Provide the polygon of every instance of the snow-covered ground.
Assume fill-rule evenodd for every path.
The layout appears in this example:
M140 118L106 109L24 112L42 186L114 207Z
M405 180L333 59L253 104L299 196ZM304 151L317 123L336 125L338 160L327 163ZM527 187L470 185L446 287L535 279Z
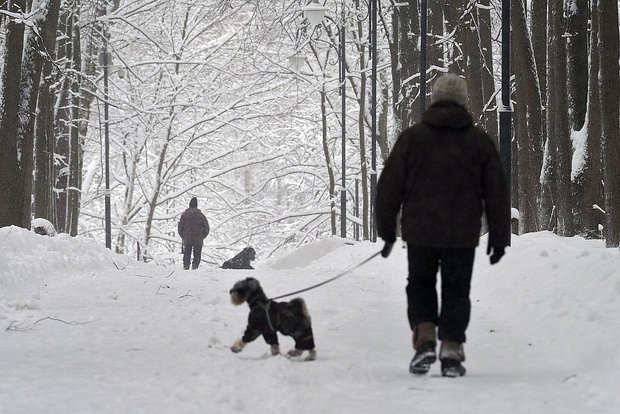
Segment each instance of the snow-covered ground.
M436 363L428 376L414 377L407 372L412 353L405 304L406 249L396 248L388 259L377 258L347 276L304 294L313 322L319 358L314 363L269 356L262 338L248 345L242 354L232 354L228 347L243 333L248 307L233 307L227 294L234 282L249 275L259 278L269 297L287 293L330 278L381 249L381 244L361 243L347 245L337 238L315 243L268 262L256 261L256 271L222 270L205 266L194 272L148 265L114 254L90 240L59 235L50 239L12 226L0 230L0 413L477 413L620 413L620 251L604 248L602 242L537 233L513 238L513 246L498 265L491 267L483 251L486 241L483 236L474 271L472 294L473 309L466 347L468 376L455 379L442 378ZM281 337L283 351L292 346L291 338Z

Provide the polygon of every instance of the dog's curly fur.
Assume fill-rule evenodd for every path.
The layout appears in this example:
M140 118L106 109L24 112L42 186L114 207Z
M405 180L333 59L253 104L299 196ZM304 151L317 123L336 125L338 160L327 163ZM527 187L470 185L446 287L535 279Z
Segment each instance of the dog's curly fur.
M221 267L223 269L247 269L251 270L255 269L251 266L250 262L256 259L256 253L253 247L245 247L242 251L232 258L224 262Z
M310 354L304 359L309 361L316 359L316 353L310 317L304 299L296 298L288 302L277 302L268 300L258 280L250 277L237 282L230 291L231 301L234 305L240 305L247 301L250 310L248 324L243 337L234 342L230 349L236 353L242 351L246 344L254 340L261 335L270 346L272 355L280 354L277 332L293 337L296 347L288 352L288 356L301 356L306 349Z

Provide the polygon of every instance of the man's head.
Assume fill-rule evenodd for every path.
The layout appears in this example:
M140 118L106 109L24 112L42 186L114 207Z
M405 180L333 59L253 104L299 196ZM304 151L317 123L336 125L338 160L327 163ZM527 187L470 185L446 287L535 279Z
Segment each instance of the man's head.
M434 103L445 101L457 103L462 106L466 106L468 97L467 92L467 84L464 79L454 74L446 74L437 78L433 85L432 90L431 102Z
M198 198L194 197L190 200L189 207L192 208L197 208L198 205L197 200L197 199Z

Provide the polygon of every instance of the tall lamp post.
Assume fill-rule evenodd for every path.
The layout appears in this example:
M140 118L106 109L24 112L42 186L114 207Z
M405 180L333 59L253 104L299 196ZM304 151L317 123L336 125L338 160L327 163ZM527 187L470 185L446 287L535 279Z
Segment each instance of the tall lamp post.
M420 5L420 34L421 32L420 41L420 87L419 91L420 97L420 105L419 109L420 115L420 119L422 119L426 106L426 84L427 78L426 74L427 64L427 23L428 19L427 8L427 0L421 0Z
M340 208L341 237L346 239L346 218L347 214L346 183L346 48L345 11L343 6L341 13L341 20L338 28L339 34L339 45L338 49L339 75L341 102L341 177ZM315 0L302 9L306 17L312 26L316 26L320 24L324 18L327 7L321 5Z
M345 16L345 10L342 6L341 15L341 19L339 29L339 78L340 84L341 106L341 163L342 167L341 176L341 237L346 238L346 165L346 51L345 47L346 43Z
M110 62L110 55L108 51L106 23L104 23L102 31L103 33L103 50L100 56L100 63L103 68L104 121L104 139L105 175L105 230L106 248L111 249L111 205L110 201L109 146L109 125L108 80L108 74Z
M510 22L511 16L510 14L511 0L502 0L502 25L501 34L502 38L501 45L502 58L501 65L501 104L499 112L499 118L500 138L499 142L500 152L500 156L504 171L507 183L509 204L510 206L511 192L511 139L512 133L511 129L512 115L512 107L510 95L510 73L511 69L510 60L511 39L510 30ZM511 223L509 222L509 234L511 234Z
M370 220L371 226L370 237L370 241L377 242L377 232L375 208L377 179L377 0L369 0L369 31L370 45L371 67L371 136L371 158L370 187L371 197Z

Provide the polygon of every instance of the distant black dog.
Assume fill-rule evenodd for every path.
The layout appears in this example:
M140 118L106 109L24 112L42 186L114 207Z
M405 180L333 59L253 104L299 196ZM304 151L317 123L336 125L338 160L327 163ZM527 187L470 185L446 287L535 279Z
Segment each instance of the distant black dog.
M247 302L250 308L247 327L242 338L234 342L230 349L236 353L241 352L246 345L261 335L270 346L272 355L280 354L277 332L293 337L295 341L295 348L289 351L288 355L293 357L300 356L304 350L308 350L309 354L304 360L309 361L316 359L316 354L310 317L304 300L298 297L288 302L277 302L268 300L257 279L247 278L236 283L230 291L231 301L235 306Z
M222 264L221 268L226 269L248 269L253 270L254 268L250 264L250 262L256 259L256 254L255 250L251 247L246 247L238 254L232 258L226 261Z

